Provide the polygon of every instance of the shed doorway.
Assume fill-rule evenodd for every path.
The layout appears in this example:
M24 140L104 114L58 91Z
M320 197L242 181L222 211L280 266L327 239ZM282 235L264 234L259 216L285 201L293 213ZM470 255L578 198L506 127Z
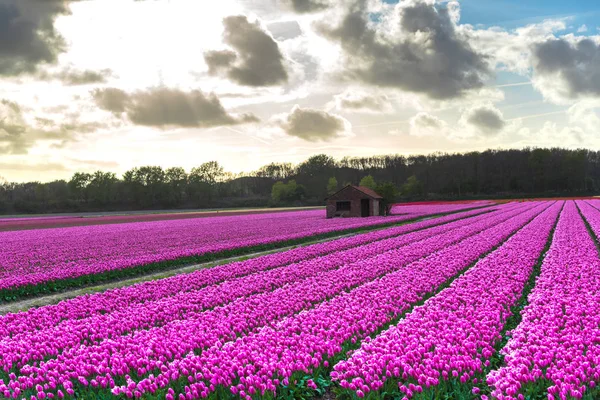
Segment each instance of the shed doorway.
M361 217L369 217L370 215L370 200L368 199L361 199Z

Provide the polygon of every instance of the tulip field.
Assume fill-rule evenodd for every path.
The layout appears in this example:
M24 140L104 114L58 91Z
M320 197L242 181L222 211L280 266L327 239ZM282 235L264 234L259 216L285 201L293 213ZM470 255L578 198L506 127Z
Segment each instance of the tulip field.
M488 206L490 202L479 202L474 204L443 204L431 206L405 206L399 215L361 219L325 219L323 210L287 212L221 217L212 217L145 222L9 231L0 232L0 241L2 248L0 255L0 299L8 300L31 295L165 269L177 265L208 261L218 258L266 250L338 234L376 227L397 224L420 217ZM22 224L26 225L36 218L23 218ZM47 220L55 221L60 219L55 217Z
M0 399L154 399L158 400L225 399L407 399L430 400L455 399L588 399L600 399L600 200L525 201L527 202L406 205L394 207L398 216L327 220L313 211L0 232L0 290L49 285L54 282L240 248L249 248L334 232L344 232L377 225L382 229L336 238L270 254L64 300L60 302L0 316Z

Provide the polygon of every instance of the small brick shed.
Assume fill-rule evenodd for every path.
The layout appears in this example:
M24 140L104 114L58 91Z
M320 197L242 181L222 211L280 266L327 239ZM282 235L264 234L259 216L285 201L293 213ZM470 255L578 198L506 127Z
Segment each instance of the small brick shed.
M326 212L327 218L340 217L361 217L378 216L380 203L382 197L370 188L359 186L349 185L330 196L326 200Z

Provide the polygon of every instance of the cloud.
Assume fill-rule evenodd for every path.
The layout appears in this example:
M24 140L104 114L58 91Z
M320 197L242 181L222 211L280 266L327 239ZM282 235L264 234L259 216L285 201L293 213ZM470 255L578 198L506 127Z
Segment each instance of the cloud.
M568 109L567 114L570 123L574 125L579 125L584 128L589 132L597 133L600 129L600 101L582 101L575 104Z
M476 29L469 25L460 25L465 36L469 37L471 45L479 52L485 55L492 66L498 69L511 71L529 77L532 66L532 58L531 54L533 45L554 37L555 33L566 29L567 25L565 19L554 19L552 20L545 20L539 23L531 24L509 31L499 27L493 27L486 29Z
M521 125L521 120L510 121L505 119L501 111L496 108L492 103L485 102L483 103L477 103L468 108L464 109L460 118L457 124L450 125L446 121L426 112L420 112L409 120L409 124L410 128L409 132L411 136L422 137L433 136L444 137L453 141L460 142L478 140L487 140L498 137L502 134L510 132L516 132ZM399 132L389 132L392 134L399 134Z
M195 90L188 93L176 89L161 88L137 93L131 99L131 103L127 108L127 113L130 119L134 124L150 126L208 127L227 125L233 125L245 122L256 122L257 118L247 114L239 118L235 118L227 112L215 94L205 94L201 91Z
M584 38L569 36L559 38L552 38L542 42L534 44L532 49L533 79L534 86L547 98L557 103L565 103L583 99L600 98L600 41L589 38Z
M292 8L295 12L300 13L310 13L325 10L329 5L326 1L318 0L289 0Z
M287 40L295 38L302 34L302 30L300 26L297 21L282 21L278 22L274 22L267 25L268 30L273 36L277 40Z
M447 134L448 130L448 126L446 122L442 120L435 116L425 112L420 112L410 119L409 123L410 127L410 133L412 136L416 136L420 137L425 136L432 136L442 134Z
M140 125L162 127L210 127L232 125L259 121L257 117L252 114L244 114L237 116L232 115L227 112L216 95L212 93L204 93L198 90L187 92L171 88L159 87L129 94L117 88L98 89L91 93L98 107L118 115L124 112L133 124Z
M399 3L393 10L394 14L377 23L368 20L368 14L364 4L352 7L349 13L345 15L339 25L333 27L321 24L320 29L326 37L341 44L345 54L345 66L344 74L347 79L354 80L380 87L391 87L425 95L434 99L449 99L463 96L467 91L484 87L484 81L491 73L486 57L472 48L467 38L462 36L456 25L458 5L453 2L445 8L437 8L430 2L408 0Z
M24 171L38 172L57 171L62 172L68 170L63 164L55 163L41 163L37 164L19 163L8 163L2 162L0 165L0 170L13 170L21 172Z
M475 105L464 111L459 121L459 125L477 135L481 135L487 137L494 136L502 132L510 124L504 117L501 111L499 110L490 103L484 103Z
M305 108L295 105L292 109L290 113L282 116L275 117L276 123L283 129L285 133L291 136L297 137L310 142L327 141L344 136L348 134L351 126L349 122L340 116L323 111L309 108Z
M231 16L223 19L224 31L223 37L225 43L232 47L235 51L229 50L209 51L204 54L210 75L222 75L241 85L257 87L264 86L274 86L288 81L288 74L284 65L284 58L276 41L263 29L258 21L252 23L244 16Z
M577 33L584 33L588 31L588 29L587 25L584 24L582 25L577 29Z
M57 15L69 14L68 1L55 0L49 1L23 0L0 0L0 75L8 76L34 72L40 64L50 64L56 62L58 54L66 50L65 41L55 29L54 22Z
M328 108L334 108L340 111L348 111L372 113L385 113L392 112L393 108L390 100L388 96L379 94L371 94L348 90L340 94L334 96L334 100L328 104Z
M558 146L568 148L581 148L582 146L593 147L597 147L598 143L598 132L600 129L600 101L587 101L581 101L571 106L566 112L567 120L562 122L546 121L543 125L541 129L534 131L528 128L523 128L518 131L520 139L520 144L527 146Z
M524 128L519 132L522 139L523 145L544 146L546 147L550 145L559 146L563 148L581 148L582 144L589 143L592 138L585 130L578 126L567 126L559 127L556 122L546 121L540 130L533 132L529 128Z
M121 89L115 88L106 88L102 89L95 89L92 93L93 98L98 106L102 109L109 111L117 115L125 112L126 106L129 100L129 94Z
M34 122L28 122L25 117L24 111L20 105L14 102L4 99L0 100L0 154L27 154L29 150L37 141L58 141L63 145L69 142L75 141L80 134L92 133L105 128L106 124L100 122L88 121L82 121L78 114L64 116L61 121L56 121L51 119L40 117L34 118Z
M77 158L67 158L67 160L77 164L82 165L89 167L95 168L112 169L119 167L120 163L113 161L99 160L95 160L87 159L85 160Z
M26 135L27 128L19 105L13 102L4 99L0 101L0 154L23 154L27 153L27 149L31 144Z
M600 98L600 37L569 34L559 36L560 32L567 29L567 19L555 19L529 25L510 31L495 27L484 30L476 30L471 27L465 28L466 34L471 38L475 48L489 56L496 67L523 75L531 79L534 88L542 94L545 99L557 104L572 104L581 100L592 100ZM586 32L583 25L577 32L581 33Z
M108 78L112 75L112 69L103 69L98 71L85 69L86 70L79 70L68 67L57 72L49 72L45 71L38 74L38 78L44 80L58 80L69 86L87 85L101 83L106 83Z

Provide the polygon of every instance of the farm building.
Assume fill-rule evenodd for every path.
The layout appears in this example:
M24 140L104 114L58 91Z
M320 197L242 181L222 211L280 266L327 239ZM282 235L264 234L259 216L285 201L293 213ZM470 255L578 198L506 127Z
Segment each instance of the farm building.
M379 208L382 197L373 190L367 187L348 185L326 199L326 212L327 218L340 217L366 217L379 215Z

